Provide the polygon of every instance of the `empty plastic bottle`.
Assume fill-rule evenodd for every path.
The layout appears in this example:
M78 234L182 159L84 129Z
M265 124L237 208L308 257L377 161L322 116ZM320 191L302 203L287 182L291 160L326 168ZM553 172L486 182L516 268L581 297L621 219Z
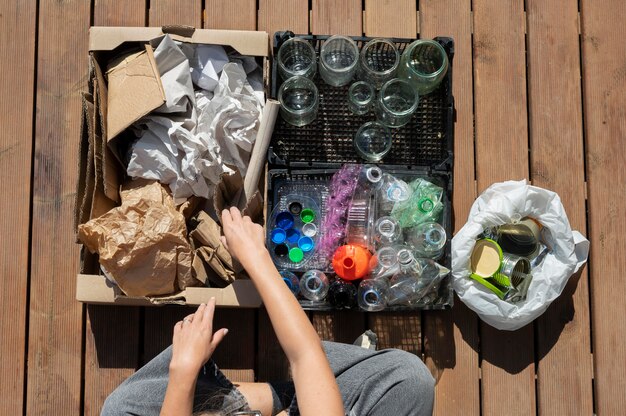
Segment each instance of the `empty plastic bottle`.
M304 274L300 280L300 292L303 297L311 301L320 301L326 298L329 288L329 281L326 275L322 272L318 270L309 270Z
M386 305L386 294L389 287L389 282L385 277L380 279L365 279L361 281L358 290L358 304L361 309L367 311L380 311L385 309Z
M289 288L294 295L295 296L299 295L298 294L300 289L300 285L299 280L295 274L289 271L283 270L279 272L283 280Z
M411 195L412 191L408 184L404 181L390 174L384 174L383 177L382 183L378 191L378 197L379 205L378 207L380 215L389 215L392 211L396 203L400 203L408 200Z
M379 249L371 259L369 264L370 268L370 273L368 274L368 278L375 279L392 276L394 274L399 270L398 253L398 246L386 246Z
M394 305L408 305L413 304L419 301L430 292L435 289L443 277L449 273L449 270L441 266L431 259L416 259L409 249L399 252L400 271L390 279L390 287L387 293L387 304L391 306Z
M379 218L374 225L374 240L376 244L380 246L384 245L388 245L392 244L397 243L401 240L402 236L402 229L396 220L392 217L388 216L384 216Z
M414 248L417 256L426 258L439 259L443 254L444 248L447 238L445 230L440 224L433 222L426 222L406 230L406 242Z
M330 285L327 300L337 309L347 309L354 308L357 303L357 288L352 283L339 279L338 279Z

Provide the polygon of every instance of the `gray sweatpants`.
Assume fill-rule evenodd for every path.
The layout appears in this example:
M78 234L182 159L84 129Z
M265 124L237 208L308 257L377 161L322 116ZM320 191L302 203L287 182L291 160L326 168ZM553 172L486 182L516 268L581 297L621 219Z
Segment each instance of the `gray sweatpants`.
M346 414L352 416L404 416L431 415L434 397L434 380L421 360L414 355L400 350L391 349L374 351L351 345L328 342L324 342L323 345L341 392ZM171 346L157 356L120 385L106 400L101 415L158 415L163 401L167 385L169 364L171 359ZM220 371L211 359L199 374L194 401L194 411L214 409L219 410L225 415L242 410L250 410L244 397ZM289 410L290 415L298 415L296 399L295 398Z

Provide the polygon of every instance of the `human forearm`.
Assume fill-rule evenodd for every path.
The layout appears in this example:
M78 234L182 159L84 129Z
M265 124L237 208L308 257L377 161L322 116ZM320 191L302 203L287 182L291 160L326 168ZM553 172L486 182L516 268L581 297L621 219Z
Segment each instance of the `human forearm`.
M307 316L296 299L283 281L272 261L267 250L263 250L260 254L242 262L254 282L264 303L280 344L292 366L304 355L308 353L311 348L321 352L320 340L310 323ZM295 338L293 334L299 334Z
M170 375L162 408L161 409L160 416L191 415L193 410L193 402L197 376L198 375L186 373L180 374L175 369L170 369Z

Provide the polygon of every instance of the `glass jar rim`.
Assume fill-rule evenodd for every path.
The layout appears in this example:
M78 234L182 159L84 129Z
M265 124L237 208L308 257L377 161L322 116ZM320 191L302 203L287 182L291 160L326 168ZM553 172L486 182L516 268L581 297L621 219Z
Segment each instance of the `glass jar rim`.
M278 53L276 57L279 67L284 71L296 74L295 76L305 75L314 64L315 66L316 56L315 49L307 40L296 37L291 38L286 40L279 48ZM299 43L305 45L308 50L312 53L312 60L310 65L306 69L297 71L293 71L287 68L284 64L281 59L281 51L283 51L283 46L289 43Z
M338 73L351 71L357 64L359 60L359 50L356 42L352 39L346 36L342 35L333 35L324 41L320 49L320 56L319 60L321 65L322 65L326 68ZM355 58L351 65L347 67L336 69L338 68L330 68L327 64L325 60L324 53L325 47L331 42L337 40L345 40L349 42L355 52Z
M376 74L385 75L391 74L399 67L400 61L400 54L397 47L394 43L387 39L383 38L374 38L366 43L363 47L361 51L359 60L364 68L365 69ZM368 66L367 61L365 58L365 54L370 47L377 43L382 43L390 45L395 53L395 59L394 63L392 67L386 70L382 71L378 71Z
M404 54L410 55L417 46L427 44L432 45L442 54L443 58L443 62L441 66L434 72L429 73L425 73L417 70L412 66L407 64L407 69L415 73L421 77L426 78L437 78L445 69L447 72L448 63L448 59L446 51L440 43L434 40L430 39L418 39L410 44L405 51Z
M381 88L379 95L379 104L383 106L387 110L395 115L407 115L412 113L416 110L419 103L419 95L417 92L409 82L403 79L398 78L394 78L386 82ZM384 94L389 86L396 83L400 83L405 84L408 89L414 94L415 98L413 105L409 109L402 111L396 111L388 107L385 103L383 99Z
M278 94L278 99L281 105L281 108L291 114L298 115L304 114L308 112L316 106L318 102L319 98L319 93L315 83L308 78L304 76L294 76L284 81L279 89ZM290 83L294 83L297 81L302 81L309 85L308 86L312 87L311 89L314 93L315 98L310 106L299 110L295 110L285 106L283 100L283 96L284 90L290 85L284 86Z
M350 100L359 105L364 105L368 104L372 102L375 96L375 91L374 87L370 84L364 81L357 81L352 84L349 88L348 93ZM365 100L359 100L354 98L353 94L354 90L361 86L366 86L370 94L369 98Z

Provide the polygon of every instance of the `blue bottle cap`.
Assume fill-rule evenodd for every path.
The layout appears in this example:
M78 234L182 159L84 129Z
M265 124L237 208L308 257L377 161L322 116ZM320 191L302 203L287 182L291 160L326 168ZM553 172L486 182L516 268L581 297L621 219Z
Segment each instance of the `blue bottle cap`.
M292 214L286 211L283 211L278 214L276 218L276 224L278 228L282 228L283 230L287 230L293 227L294 223L294 218Z
M314 249L314 242L311 238L307 236L302 236L298 241L298 245L302 250L304 252L308 252Z
M280 244L284 242L286 238L286 233L284 229L280 228L276 228L271 231L270 237L271 235L271 241L276 244Z
M287 230L286 231L286 238L289 243L296 244L300 238L300 234L298 230L291 228Z

